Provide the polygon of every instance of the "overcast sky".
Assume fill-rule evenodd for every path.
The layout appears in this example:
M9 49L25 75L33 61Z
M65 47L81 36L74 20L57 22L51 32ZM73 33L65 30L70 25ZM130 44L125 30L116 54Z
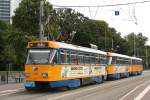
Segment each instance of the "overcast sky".
M132 32L135 32L136 34L140 32L142 32L145 37L146 35L149 39L148 43L146 44L150 45L150 2L145 3L132 5L119 6L111 7L102 7L96 8L98 7L92 8L93 7L87 8L72 8L82 13L90 18L100 20L104 20L108 23L110 27L114 27L117 31L123 33L120 35L124 36ZM127 3L131 2L144 1L144 0L53 0L49 0L51 4L57 5L68 6L91 6L96 5L94 6L101 5L107 5L114 4ZM120 15L119 16L115 16L115 11L119 11L120 13ZM135 17L137 18L137 21L136 21ZM145 1L147 1L149 0L145 0ZM134 18L134 14L135 16ZM137 22L137 24L135 23ZM134 13L135 11L135 14Z

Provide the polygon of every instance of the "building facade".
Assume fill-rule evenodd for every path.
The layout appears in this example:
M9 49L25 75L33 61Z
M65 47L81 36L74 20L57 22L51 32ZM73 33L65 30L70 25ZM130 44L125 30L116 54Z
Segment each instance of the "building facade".
M11 12L11 1L9 0L0 0L0 20L1 20L5 21L10 22Z
M7 22L12 23L12 17L14 14L15 9L16 9L21 1L22 0L0 0L0 20L6 21Z

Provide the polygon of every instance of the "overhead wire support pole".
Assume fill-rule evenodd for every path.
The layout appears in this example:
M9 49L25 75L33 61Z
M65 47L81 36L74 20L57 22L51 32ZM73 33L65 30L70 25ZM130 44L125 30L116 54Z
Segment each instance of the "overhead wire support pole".
M136 57L136 53L135 46L136 45L135 42L135 33L134 35L134 57Z
M44 36L44 25L42 24L44 24L43 20L44 16L44 0L41 0L40 3L40 16L39 20L40 32L40 40L43 40Z
M146 67L148 70L148 57L147 46L146 47Z

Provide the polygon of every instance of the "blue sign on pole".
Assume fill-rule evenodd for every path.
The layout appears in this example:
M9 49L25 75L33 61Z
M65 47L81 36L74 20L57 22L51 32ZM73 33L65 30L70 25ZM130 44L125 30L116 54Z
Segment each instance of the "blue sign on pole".
M115 11L115 15L117 16L121 13L119 11Z

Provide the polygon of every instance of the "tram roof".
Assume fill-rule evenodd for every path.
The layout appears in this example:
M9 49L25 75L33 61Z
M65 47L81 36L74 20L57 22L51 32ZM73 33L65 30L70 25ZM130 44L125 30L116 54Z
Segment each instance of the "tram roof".
M133 57L131 57L131 59L139 60L143 60L141 58Z
M90 48L79 46L65 43L61 42L57 42L55 43L59 45L59 48L64 48L69 49L82 51L86 52L97 53L106 55L107 53L103 51Z
M130 56L120 54L116 53L110 53L110 51L108 55L111 56L115 56L119 57L130 58Z
M82 51L86 52L97 53L106 55L107 53L103 51L90 48L79 46L71 44L69 44L62 42L48 41L31 41L33 42L29 42L27 47L29 48L33 48L35 47L32 47L32 44L36 43L34 44L36 44L40 43L38 44L43 43L47 43L49 44L45 47L53 48L64 48L69 49ZM38 46L36 47L35 48L38 48ZM44 47L40 47L43 48L44 48Z

